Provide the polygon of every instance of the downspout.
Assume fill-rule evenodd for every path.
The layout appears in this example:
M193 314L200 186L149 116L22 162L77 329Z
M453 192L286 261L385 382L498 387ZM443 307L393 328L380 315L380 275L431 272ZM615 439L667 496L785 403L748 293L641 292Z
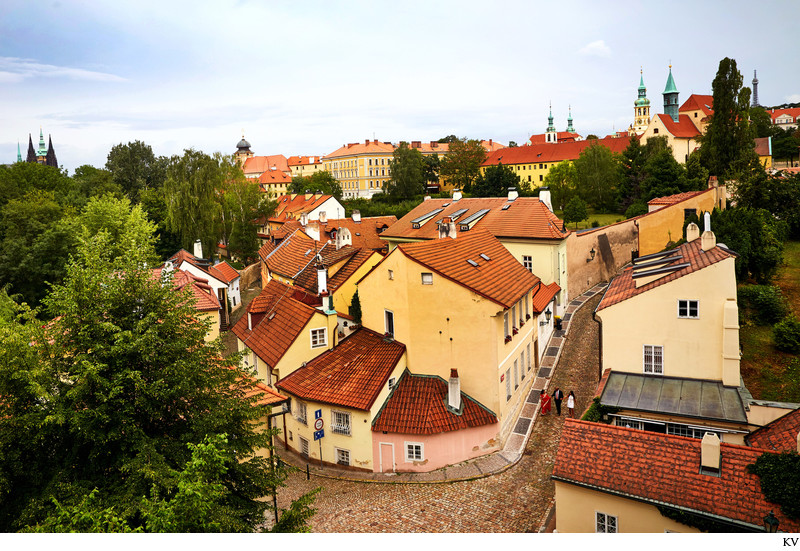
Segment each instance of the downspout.
M610 286L610 282L609 285L604 292L600 302L598 303L598 307L595 308L592 313L592 318L598 325L598 337L599 347L598 345L599 353L598 364L599 368L598 375L598 381L602 380L603 368L603 343L602 318L597 318L597 309L603 301L608 290Z

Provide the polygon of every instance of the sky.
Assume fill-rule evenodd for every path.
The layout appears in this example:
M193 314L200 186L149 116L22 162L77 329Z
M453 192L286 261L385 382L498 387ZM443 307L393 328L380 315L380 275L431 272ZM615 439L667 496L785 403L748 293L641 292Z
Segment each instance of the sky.
M491 1L241 1L225 0L51 1L0 1L0 164L16 162L18 141L25 159L29 133L37 146L39 129L52 138L59 163L71 173L84 163L102 168L113 145L139 140L151 145L156 155L172 156L189 148L231 154L243 132L255 155L326 155L347 143L373 139L384 141L432 141L450 135L523 144L531 134L545 132L550 103L557 130L566 130L569 105L577 133L603 136L631 125L641 67L653 114L663 112L662 93L671 64L681 103L692 93L709 94L721 58L734 58L748 86L757 69L761 105L800 101L800 73L796 63L800 44L798 0L727 1Z

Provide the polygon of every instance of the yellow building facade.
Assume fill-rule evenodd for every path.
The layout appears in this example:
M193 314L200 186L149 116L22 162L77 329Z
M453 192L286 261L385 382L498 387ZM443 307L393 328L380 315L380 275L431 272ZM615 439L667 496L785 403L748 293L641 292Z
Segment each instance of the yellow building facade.
M363 197L370 198L373 194L382 192L383 187L390 176L390 163L393 158L394 146L390 143L380 142L376 140L365 140L364 143L350 143L323 157L323 169L331 173L341 184L343 193L343 198L347 199Z

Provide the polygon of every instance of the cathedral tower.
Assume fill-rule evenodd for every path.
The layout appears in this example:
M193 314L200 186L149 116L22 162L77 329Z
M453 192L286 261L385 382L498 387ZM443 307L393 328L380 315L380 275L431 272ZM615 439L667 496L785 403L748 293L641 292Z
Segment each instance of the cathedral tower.
M571 105L569 106L568 125L566 131L567 132L571 133L575 133L575 130L573 126L573 121L571 113Z
M634 103L634 121L633 130L635 134L640 135L646 130L650 122L650 102L646 95L646 88L643 81L643 74L640 68L640 84L638 88L638 97Z
M671 71L671 63L669 66L669 76L663 93L664 103L664 114L668 115L672 118L674 122L678 122L679 118L679 108L678 99L679 93L676 87Z
M546 132L546 143L557 143L558 139L557 136L557 132L553 122L552 108L552 104L550 104L550 111L548 120L549 122Z

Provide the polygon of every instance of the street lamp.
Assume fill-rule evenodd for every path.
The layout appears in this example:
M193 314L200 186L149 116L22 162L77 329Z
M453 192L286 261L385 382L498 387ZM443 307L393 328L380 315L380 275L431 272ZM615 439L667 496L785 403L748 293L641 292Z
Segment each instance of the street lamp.
M547 321L541 322L540 320L540 325L543 326L549 324L549 322L551 318L552 312L548 309L544 312L545 316L545 320Z
M770 533L774 533L778 532L779 520L774 516L773 511L770 511L768 515L765 516L763 520L764 522L765 532Z

